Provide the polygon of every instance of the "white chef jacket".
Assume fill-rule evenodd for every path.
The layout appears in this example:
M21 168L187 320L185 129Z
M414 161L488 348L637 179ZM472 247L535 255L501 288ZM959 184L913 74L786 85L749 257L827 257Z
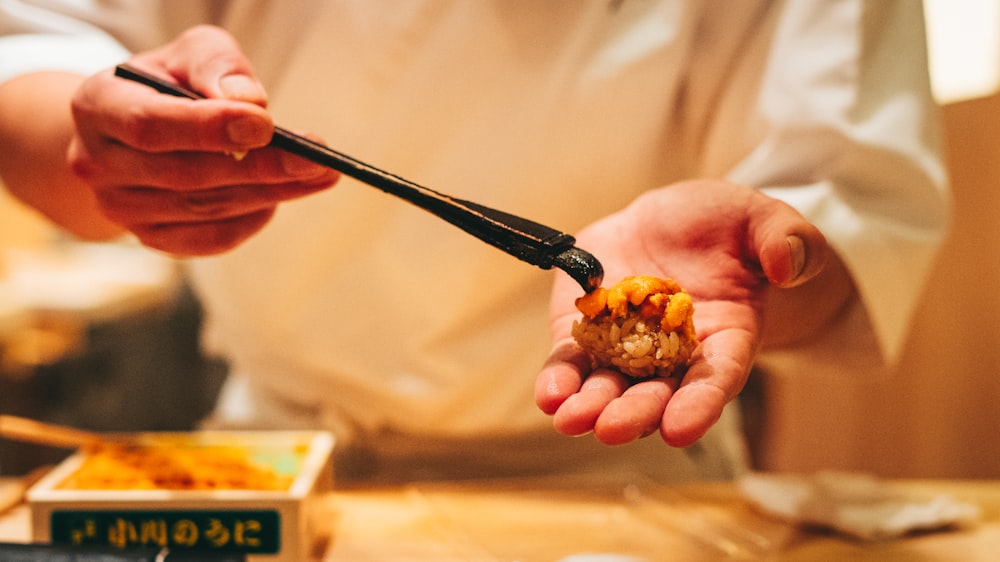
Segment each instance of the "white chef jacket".
M440 191L528 217L569 233L624 206L643 191L690 177L721 177L755 186L791 204L819 227L849 265L862 297L826 339L780 355L777 365L786 371L836 369L844 366L843 339L859 342L851 366L876 364L897 354L925 275L947 222L948 201L927 77L920 3L852 0L783 2L706 0L524 1L411 0L406 2L336 1L129 2L0 0L0 79L31 69L72 68L87 72L124 60L128 51L153 47L200 20L224 26L240 41L268 88L275 121L291 129L316 132L336 149ZM744 465L738 423L732 409L694 452L674 450L651 438L620 448L555 435L533 401L533 380L549 348L547 314L550 274L515 260L408 204L345 177L334 190L283 205L265 230L232 252L187 263L206 310L206 343L229 360L233 368L212 423L232 427L329 427L356 456L397 460L419 454L453 459L456 451L489 468L505 462L636 467L657 477L730 476ZM467 445L489 435L491 454ZM57 7L67 18L49 19L48 7ZM133 18L120 15L131 4Z

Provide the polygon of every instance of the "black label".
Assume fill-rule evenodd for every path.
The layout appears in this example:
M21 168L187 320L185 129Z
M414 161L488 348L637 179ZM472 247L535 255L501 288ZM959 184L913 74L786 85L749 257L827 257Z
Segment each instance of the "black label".
M106 510L74 510L70 511L54 511L51 515L51 541L56 544L112 546L118 548L141 547L155 547L172 549L262 554L277 554L280 550L280 513L272 510L215 511L211 510L160 510L154 511Z

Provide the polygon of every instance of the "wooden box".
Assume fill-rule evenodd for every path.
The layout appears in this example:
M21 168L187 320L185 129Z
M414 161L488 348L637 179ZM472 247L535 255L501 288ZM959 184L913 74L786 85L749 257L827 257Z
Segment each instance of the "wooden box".
M310 504L333 485L332 451L335 439L327 432L276 431L272 432L234 432L215 431L184 433L143 433L129 440L139 445L119 454L131 459L148 449L156 451L148 466L140 466L138 478L131 464L122 469L113 455L109 464L107 448L78 452L60 464L28 491L27 498L31 512L33 541L58 544L164 548L173 551L199 550L204 552L241 553L251 562L300 562L308 559L315 535L309 519ZM239 458L268 477L275 476L276 488L240 489L243 476L225 476L241 469ZM183 489L177 489L177 479L190 479L190 465L194 464L195 482ZM159 487L156 482L169 482L169 486ZM143 474L148 473L156 481L150 482ZM188 464L179 469L183 458ZM107 480L93 478L96 473Z

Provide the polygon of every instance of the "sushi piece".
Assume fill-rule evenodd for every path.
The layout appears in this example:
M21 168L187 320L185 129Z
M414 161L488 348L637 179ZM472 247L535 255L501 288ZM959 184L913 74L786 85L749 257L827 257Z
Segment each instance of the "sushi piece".
M610 367L634 378L667 377L682 375L698 342L692 318L694 309L691 297L674 280L647 276L630 276L608 289L601 287L576 300L576 306L584 315L573 324L572 334L581 347L590 355L594 367Z

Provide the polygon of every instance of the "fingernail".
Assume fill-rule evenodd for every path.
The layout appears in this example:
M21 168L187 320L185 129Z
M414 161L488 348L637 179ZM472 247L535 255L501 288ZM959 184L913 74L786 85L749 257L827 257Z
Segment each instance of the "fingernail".
M805 268L806 258L805 245L802 239L798 236L793 235L786 238L786 242L789 247L791 275L789 281L793 281L799 278L803 273Z
M262 117L253 115L246 115L233 119L226 124L226 131L229 141L238 147L243 148L261 146L265 145L270 139L272 133L270 121Z
M255 80L247 76L239 74L223 76L219 81L219 87L226 98L240 101L244 101L260 105L265 105L267 100L267 94L261 85Z

